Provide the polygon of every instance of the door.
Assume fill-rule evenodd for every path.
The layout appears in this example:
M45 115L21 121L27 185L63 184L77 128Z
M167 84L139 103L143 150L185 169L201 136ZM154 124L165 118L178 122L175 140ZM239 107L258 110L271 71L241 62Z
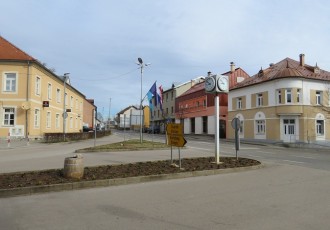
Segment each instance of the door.
M295 119L283 119L283 141L286 142L295 142L296 138L296 124Z

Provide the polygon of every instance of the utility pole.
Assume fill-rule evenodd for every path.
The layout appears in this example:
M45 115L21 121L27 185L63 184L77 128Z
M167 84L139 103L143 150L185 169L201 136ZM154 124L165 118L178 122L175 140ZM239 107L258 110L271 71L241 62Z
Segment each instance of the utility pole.
M64 90L63 107L63 116L62 114L63 118L63 141L67 140L66 139L66 120L67 116L66 107L66 84L67 80L69 77L69 73L65 73L63 77L64 85Z
M108 130L110 130L110 124L111 110L111 99L110 97L109 106L109 110L108 123Z

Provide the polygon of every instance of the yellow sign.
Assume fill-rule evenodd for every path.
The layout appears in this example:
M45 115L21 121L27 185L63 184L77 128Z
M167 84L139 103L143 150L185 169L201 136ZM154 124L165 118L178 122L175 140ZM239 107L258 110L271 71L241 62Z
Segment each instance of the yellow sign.
M181 147L183 147L187 142L183 136L183 125L181 124L168 124L166 129L167 133L168 144L172 146Z
M171 124L167 124L167 129L166 127L167 134L173 135L171 134L179 135L183 135L183 125L181 124L177 124L173 123Z

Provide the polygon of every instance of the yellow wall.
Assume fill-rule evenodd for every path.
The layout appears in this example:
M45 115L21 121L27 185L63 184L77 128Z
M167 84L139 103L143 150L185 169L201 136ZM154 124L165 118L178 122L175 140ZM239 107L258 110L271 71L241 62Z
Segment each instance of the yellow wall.
M0 86L1 89L0 94L1 109L0 124L0 137L7 136L10 129L17 127L23 127L24 131L24 135L27 134L32 138L41 138L46 133L63 132L63 119L62 115L64 110L63 102L64 92L64 86L63 81L42 67L32 62L28 68L27 62L22 62L8 63L0 62L0 75L1 79ZM68 102L65 108L71 110L66 120L66 133L78 132L82 129L83 111L83 105L84 95L67 85L66 90ZM17 89L15 93L9 93L3 92L4 84L4 73L11 72L16 73L17 79ZM3 108L6 107L15 108L15 126L5 126L3 122ZM39 125L35 125L35 111L40 110ZM36 93L36 82L37 76L40 80L40 89L39 93ZM61 97L60 101L56 101L57 89L59 89ZM21 107L24 103L29 105L29 109L25 110ZM49 107L43 107L43 101L49 101ZM48 98L48 84L50 84L51 91L50 98ZM58 127L56 127L56 113L59 118L58 121ZM50 114L48 122L47 121L47 114ZM72 96L73 102L71 105L70 100Z

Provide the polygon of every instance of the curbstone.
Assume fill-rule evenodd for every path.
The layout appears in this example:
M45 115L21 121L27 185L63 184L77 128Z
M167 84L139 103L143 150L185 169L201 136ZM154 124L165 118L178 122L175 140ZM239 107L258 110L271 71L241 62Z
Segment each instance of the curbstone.
M169 174L163 174L146 176L142 176L123 178L108 179L87 181L82 181L69 183L37 186L7 189L0 189L0 198L3 198L16 196L29 195L41 193L53 192L75 190L80 189L102 187L114 186L147 182L151 182L156 181L172 179L179 179L191 177L204 176L214 175L234 172L238 172L248 170L252 170L259 169L265 167L264 163L258 165L235 168L208 170L185 172Z

